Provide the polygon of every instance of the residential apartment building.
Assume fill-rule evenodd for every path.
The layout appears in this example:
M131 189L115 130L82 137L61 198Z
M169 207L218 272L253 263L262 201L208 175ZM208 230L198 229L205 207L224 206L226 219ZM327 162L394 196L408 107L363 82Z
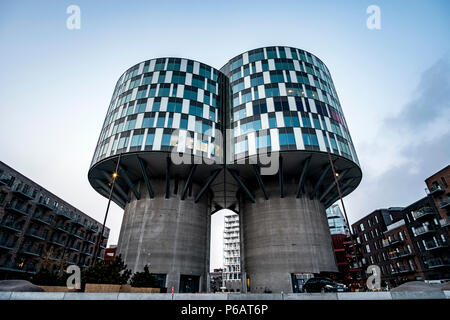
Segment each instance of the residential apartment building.
M94 262L95 246L101 230L101 224L44 188L2 162L0 162L0 279L22 278L34 273L43 268L52 271L63 270L68 264L75 264L85 268ZM104 252L109 234L109 229L105 228L98 252L99 259L103 259Z
M234 292L240 291L241 287L241 272L240 249L239 217L237 214L233 214L224 216L224 240L223 244L224 256L223 285L227 291Z
M450 221L449 217L450 211L450 189L449 185L450 181L450 164L444 168L425 180L427 187L427 193L432 199L440 217L439 223L442 228L445 228L448 237L449 233Z
M402 212L403 208L395 207L384 209L379 209L352 224L352 229L355 236L356 244L361 246L361 264L363 269L370 265L377 265L381 268L382 285L387 285L390 276L389 269L388 248L383 245L384 234L387 230L387 226L402 219L403 215ZM366 279L367 275L363 272L362 276Z

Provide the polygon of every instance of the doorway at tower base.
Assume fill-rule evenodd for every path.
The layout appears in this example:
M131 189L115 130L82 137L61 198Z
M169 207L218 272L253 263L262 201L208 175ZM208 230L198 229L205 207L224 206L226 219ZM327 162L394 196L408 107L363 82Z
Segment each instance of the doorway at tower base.
M254 188L255 203L248 201L241 201L242 209L240 217L242 225L243 257L243 270L245 270L249 292L256 293L270 292L275 293L290 293L295 291L292 274L317 274L338 271L336 265L328 223L324 205L317 199L309 199L309 192L296 199L295 191L297 186L293 183L284 185L285 193L284 197L280 199L279 184L274 181L265 184L270 196L266 201L262 193Z
M133 199L125 208L118 244L118 251L128 268L134 273L143 271L145 265L149 265L149 271L157 276L161 285L167 288L167 292L187 292L207 292L207 286L209 266L210 216L210 200L207 193L195 204L193 196L187 196L185 200L181 200L181 191L177 194L171 193L169 199L165 198L165 190L166 182L162 180L152 180L152 186L155 193L153 200L149 198L144 181L139 183L139 191L142 196L140 200ZM198 194L200 187L193 183L192 190L192 195ZM184 181L179 181L178 190L182 190L184 186ZM171 187L175 183L171 181Z

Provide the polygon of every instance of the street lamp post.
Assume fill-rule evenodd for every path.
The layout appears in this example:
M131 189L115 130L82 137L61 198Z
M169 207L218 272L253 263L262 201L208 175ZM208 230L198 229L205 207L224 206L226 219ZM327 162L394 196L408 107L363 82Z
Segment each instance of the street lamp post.
M121 154L119 154L118 160L116 166L116 168L112 175L113 180L112 180L110 193L109 195L107 207L105 215L100 234L97 238L97 241L94 252L94 256L92 265L94 265L96 262L98 258L98 254L100 253L100 246L103 241L103 235L106 222L110 206L114 188L116 179L117 179L120 160L121 158Z

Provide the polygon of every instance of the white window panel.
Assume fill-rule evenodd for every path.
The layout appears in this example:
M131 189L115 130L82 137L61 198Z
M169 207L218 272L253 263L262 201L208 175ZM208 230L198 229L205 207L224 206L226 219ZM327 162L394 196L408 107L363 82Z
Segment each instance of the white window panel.
M249 63L249 56L247 51L246 53L245 53L242 55L243 65L245 65Z
M189 104L190 106L189 100L185 99L183 99L182 106L182 113L187 114L189 114Z
M165 82L167 83L171 83L172 79L172 75L173 71L167 71L166 73Z
M275 66L274 59L269 59L268 62L269 70L275 70Z
M301 132L301 129L297 127L296 127L294 128L293 128L296 144L297 149L299 150L303 150L305 149L303 140Z
M264 129L269 129L268 115L267 113L263 113L262 115L261 113L261 128Z
M260 61L256 61L255 64L255 68L257 73L262 72L262 62Z
M168 97L162 97L161 100L160 107L160 111L167 111L168 99Z
M193 66L193 73L199 75L199 69L200 65L199 62L194 61Z
M185 59L181 59L180 70L180 71L185 72L186 72L187 66L187 60Z
M273 112L275 111L274 107L274 103L273 98L268 98L266 99L267 107L267 111L269 112Z
M285 127L284 123L283 112L281 111L275 113L277 126L278 128L283 127Z
M153 144L153 146L152 150L161 150L161 146L163 133L163 128L156 128L155 133Z
M190 73L186 73L185 82L186 85L192 85L192 74Z
M210 109L209 105L203 104L203 118L208 119L209 119L209 113Z
M159 71L155 71L153 74L151 84L155 84L158 82L159 76L160 71L159 73Z
M149 71L154 71L155 66L156 62L156 60L151 60L149 66Z
M318 139L319 147L321 151L325 151L326 153L327 149L326 151L326 146L324 140L323 134L321 130L317 130L316 128L316 134Z
M270 129L271 146L271 150L274 151L278 151L280 150L279 139L278 129L274 128L275 129Z
M300 64L301 63L297 60L294 60L293 63L294 65L294 69L297 71L301 71Z
M270 79L270 75L269 71L264 71L263 74L263 78L264 84L269 84L271 83Z
M248 102L245 104L246 110L246 115L247 117L252 116L253 116L253 113L252 102Z
M191 115L189 115L188 118L188 130L191 131L195 131L195 116Z
M293 111L297 111L297 105L296 107L295 97L291 96L288 97L289 110Z
M144 116L144 113L139 113L137 116L136 124L136 128L142 128L142 124Z

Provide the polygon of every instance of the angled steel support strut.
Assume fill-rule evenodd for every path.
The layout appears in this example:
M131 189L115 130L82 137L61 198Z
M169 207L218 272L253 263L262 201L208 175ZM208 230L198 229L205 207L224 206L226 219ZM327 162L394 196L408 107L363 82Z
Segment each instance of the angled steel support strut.
M232 176L248 196L251 199L252 203L255 203L255 200L253 196L245 185L233 169L231 169L227 168L230 173Z
M301 194L303 186L305 181L308 168L310 163L311 157L310 155L304 162L303 167L300 178L299 183L297 188L296 197L299 198Z
M203 195L210 185L215 179L222 169L223 168L219 168L219 169L214 170L212 174L206 183L202 188L196 197L195 196L194 202L197 203Z
M191 186L193 176L197 167L197 164L193 164L191 167L190 171L188 175L188 177L184 186L181 197L181 200L185 200L186 195L188 190L189 190L190 184Z
M263 183L260 173L259 168L257 165L253 164L252 167L256 177L258 183L260 187L264 194L265 199L268 200L269 198L268 194Z
M331 169L331 165L328 165L324 171L323 171L318 180L313 190L310 194L310 199L312 200L316 194L319 188L322 184L325 177Z
M125 180L125 181L129 187L131 189L137 200L140 200L140 195L135 186L129 177L126 170L123 166L120 166L121 172L121 174Z
M146 168L147 168L147 166L144 159L137 157L140 168L148 191L149 195L150 198L154 198L154 193L151 185L149 176L148 176Z

